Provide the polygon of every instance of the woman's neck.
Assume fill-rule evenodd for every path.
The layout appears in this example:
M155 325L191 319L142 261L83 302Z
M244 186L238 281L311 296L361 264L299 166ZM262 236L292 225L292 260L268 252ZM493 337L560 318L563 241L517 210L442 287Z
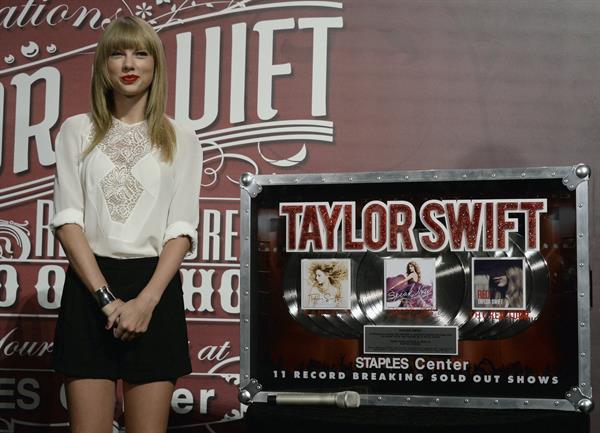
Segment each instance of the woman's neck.
M114 97L114 109L113 116L122 121L122 122L131 124L140 122L145 120L145 112L148 93L134 96L127 96L115 94Z

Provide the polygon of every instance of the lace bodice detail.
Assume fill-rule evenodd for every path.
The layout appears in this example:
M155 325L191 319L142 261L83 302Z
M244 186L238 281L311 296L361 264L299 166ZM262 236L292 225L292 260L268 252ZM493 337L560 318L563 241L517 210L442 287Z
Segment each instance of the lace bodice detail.
M133 174L132 170L139 161L151 151L151 147L146 122L129 125L115 120L102 141L98 144L98 148L110 159L115 167L100 180L101 187L111 219L115 222L123 223L127 221L145 189Z
M86 153L94 128L90 114L79 114L65 120L56 138L56 176L54 188L54 215L50 226L52 230L65 224L76 224L80 226L93 252L98 256L118 258L152 257L159 256L166 241L184 236L190 240L190 252L194 252L197 244L198 198L202 173L202 149L193 129L171 120L175 135L175 151L171 161L164 161L160 152L150 141L147 121L130 125L113 117L111 127L91 153Z

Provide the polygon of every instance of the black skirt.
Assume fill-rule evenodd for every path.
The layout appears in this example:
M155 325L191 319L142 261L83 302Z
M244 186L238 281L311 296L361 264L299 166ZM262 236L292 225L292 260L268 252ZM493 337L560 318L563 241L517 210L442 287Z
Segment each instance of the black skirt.
M70 266L67 271L56 329L53 353L53 369L69 377L80 378L122 379L131 383L143 383L168 380L172 381L191 372L191 367L180 274L176 274L170 282L153 312L147 331L130 342L124 342L114 337L112 330L105 330L107 318L98 307L93 297ZM99 266L115 296L126 302L136 297L152 277L158 261L157 257L130 259L119 259L96 257Z

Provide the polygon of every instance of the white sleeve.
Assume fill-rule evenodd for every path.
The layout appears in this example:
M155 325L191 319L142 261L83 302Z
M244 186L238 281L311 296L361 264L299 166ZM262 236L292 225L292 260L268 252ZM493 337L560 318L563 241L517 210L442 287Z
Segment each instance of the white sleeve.
M49 228L53 230L67 223L75 223L84 228L83 212L84 208L84 197L79 172L81 161L81 145L82 135L80 122L76 121L72 118L68 118L62 125L55 142L56 164L56 171L54 189L54 216Z
M167 219L167 225L163 241L163 246L168 240L187 235L191 243L189 254L193 254L197 247L197 228L199 220L199 207L198 203L202 173L202 148L193 130L186 128L181 128L177 135L177 155L173 163L175 172L175 190L169 208Z

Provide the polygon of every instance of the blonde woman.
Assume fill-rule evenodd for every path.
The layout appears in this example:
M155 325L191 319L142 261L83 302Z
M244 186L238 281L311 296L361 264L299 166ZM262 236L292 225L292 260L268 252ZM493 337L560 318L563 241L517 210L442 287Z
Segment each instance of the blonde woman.
M499 288L496 292L495 299L502 301L500 308L524 308L523 289L523 271L521 267L514 266L508 268L503 275L494 277L493 280Z
M73 116L64 122L56 140L57 163L53 228L66 253L69 263L55 338L53 367L64 376L72 432L112 432L116 381L123 380L126 428L128 432L164 432L167 426L171 397L176 379L191 372L179 268L186 253L194 251L197 239L198 205L202 159L201 149L194 132L165 117L166 79L164 48L154 30L144 21L134 17L122 17L108 26L97 46L92 79L91 113Z
M315 262L310 266L308 274L311 289L308 294L308 307L322 307L326 308L333 307L338 307L343 304L342 285L347 276L347 272L344 266L335 262L330 263L322 262Z

